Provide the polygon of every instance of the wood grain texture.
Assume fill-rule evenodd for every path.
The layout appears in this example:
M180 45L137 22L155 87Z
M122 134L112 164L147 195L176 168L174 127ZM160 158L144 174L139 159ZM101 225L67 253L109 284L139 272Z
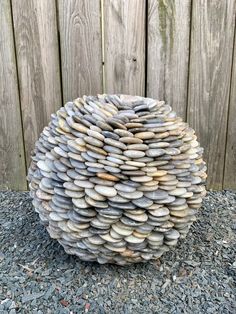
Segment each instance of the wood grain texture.
M30 158L30 154L35 142L43 128L48 123L51 113L56 111L61 105L60 75L57 30L55 1L41 0L13 0L12 3L17 59L22 109L23 123L27 163L29 166Z
M146 2L142 0L104 0L104 54L105 90L108 93L119 93L139 95L145 95L145 8Z
M236 38L235 36L234 45L234 51L233 64L231 82L231 89L229 106L228 123L227 137L226 154L225 161L224 184L223 188L236 189Z
M147 95L157 99L164 100L171 105L182 118L186 119L187 96L188 74L189 50L190 21L191 5L191 0L148 0L148 15L147 28L148 32L147 49Z
M59 0L58 2L60 33L61 56L63 85L63 94L64 102L74 99L85 94L90 95L102 93L102 46L101 23L101 19L100 0L82 0L78 1L74 0Z
M11 14L10 1L8 0L2 0L0 3L0 189L6 189L10 188L16 190L26 190L26 183L25 160L23 142L19 99L17 77L14 46L13 31Z
M210 1L200 0L198 1L193 1L192 14L191 43L189 88L188 107L188 120L191 126L195 129L201 144L205 150L205 157L208 167L208 187L215 189L222 189L224 166L227 122L227 120L231 72L235 17L235 0L222 1L218 0Z

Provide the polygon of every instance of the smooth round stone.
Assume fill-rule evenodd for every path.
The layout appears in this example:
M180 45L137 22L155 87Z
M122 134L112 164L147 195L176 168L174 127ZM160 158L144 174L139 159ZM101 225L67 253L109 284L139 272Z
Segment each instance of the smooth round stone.
M105 138L104 141L105 143L111 146L113 146L121 149L124 150L126 149L126 145L123 143L119 141L109 138Z
M184 188L177 188L169 192L169 195L176 196L180 196L186 193L188 191Z
M143 213L143 214L136 215L138 214L133 214L126 212L125 211L124 215L129 218L136 221L141 222L145 222L149 219L148 218L147 214Z
M106 217L112 217L110 216L119 217L122 215L123 211L122 209L112 207L108 207L104 209L99 209L99 214L102 215Z
M85 193L82 191L78 191L66 190L65 188L65 195L66 195L72 198L79 198L84 197Z
M137 182L135 182L131 180L128 180L128 179L122 182L122 183L129 186L135 187L139 187L141 184Z
M132 170L136 170L140 169L137 167L125 164L123 165L121 165L120 168L122 170L128 171ZM123 171L122 172L123 174Z
M149 213L148 215L149 219L148 219L147 223L151 224L155 226L162 225L162 223L168 221L170 219L170 215L162 216L156 217L158 216L154 216Z
M68 154L63 150L59 147L56 147L53 149L55 153L59 156L67 158Z
M125 192L129 192L127 193L131 192L133 192L137 189L135 187L129 186L125 184L119 183L118 183L114 185L114 188L118 191Z
M91 243L97 245L101 245L105 243L105 240L102 239L101 236L97 236L95 235L90 237L89 236L88 241Z
M136 150L126 150L125 152L124 150L124 155L131 158L138 158L143 157L145 156L145 152Z
M72 182L64 182L64 183L63 185L65 189L73 191L83 191L83 188L76 185Z
M142 178L145 174L145 172L140 170L126 170L122 172L123 174L131 177L131 180L134 176L137 177L138 175L139 179L142 175Z
M88 197L90 196L85 196L85 201L91 206L97 208L95 207L100 208L106 208L108 207L107 202L101 201L97 201L92 198Z
M106 230L110 228L110 225L105 223L103 223L96 218L94 218L91 222L91 226L95 227L96 228Z
M181 198L177 197L174 202L171 203L172 208L173 206L177 206L186 205L186 199L185 198Z
M102 133L105 137L106 138L110 138L115 140L119 140L119 136L118 135L113 133L114 132L104 131Z
M157 157L161 156L165 154L165 150L163 149L149 149L146 151L146 155L149 157Z
M108 160L116 164L122 165L124 162L124 161L118 158L112 157L113 156L108 156L107 159Z
M106 166L115 167L119 167L117 164L106 159L101 159L103 160L98 160L98 162L103 169L104 165Z
M93 200L98 201L102 201L106 200L106 198L100 194L95 191L94 189L86 188L85 187L85 191L86 195L93 199Z
M122 217L121 217L120 221L124 224L131 227L136 227L140 225L141 223L142 225L142 222L134 221L134 220L124 216Z
M125 236L123 236L118 233L113 230L115 229L110 229L110 234L112 238L117 239L121 239Z
M149 240L154 242L159 241L157 242L163 241L164 237L164 235L160 233L154 232L153 232L147 237L148 239Z
M65 219L63 218L61 218L60 215L56 214L58 213L52 212L49 214L50 219L52 219L54 221L59 221L57 222L62 221Z
M154 137L155 135L155 133L146 131L147 132L139 132L135 134L135 137L143 140L150 139Z
M169 196L164 199L158 201L160 205L161 204L169 204L175 201L175 197L173 196Z
M89 150L87 152L88 157L91 158L92 162L93 161L101 159L105 159L106 157L102 154L100 154L96 152Z
M127 149L130 150L139 150L144 151L148 149L148 145L144 144L131 144L127 146Z
M96 175L100 178L104 180L113 181L119 181L119 179L114 175L107 173L99 173Z
M118 193L121 197L131 200L137 199L142 197L143 196L143 192L139 191L129 192L124 192L118 191Z
M90 189L88 188L93 188L94 186L94 184L87 180L85 181L74 180L74 184L82 188L86 188Z
M121 209L126 210L132 210L136 208L136 206L131 202L123 203L119 203L110 201L108 202L110 206Z
M139 238L134 236L134 235L130 235L124 238L126 242L127 241L128 243L137 244L142 243L144 240L144 238Z
M140 215L144 213L145 212L144 209L139 208L135 207L137 208L130 210L125 210L124 214L126 212L131 214L134 215Z
M50 172L51 170L45 162L46 161L39 160L37 163L38 168L46 172Z
M107 249L115 252L120 253L124 252L126 250L125 246L121 247L115 247L110 244L104 244L104 245Z
M152 181L152 178L148 176L140 175L142 176L131 176L130 179L135 182L142 183Z
M158 184L151 186L143 185L137 188L138 191L147 192L155 191L158 187Z
M138 199L133 200L132 203L134 203L137 207L146 208L150 207L153 203L153 201L148 198L144 196Z
M87 149L98 154L99 156L101 155L105 155L106 157L107 153L104 149L94 146L90 145L91 144L86 144Z
M168 208L166 207L162 207L154 210L149 210L149 212L152 216L157 217L162 217L168 215L170 214L168 213L170 213Z
M138 238L140 238L144 239L150 234L148 233L140 233L136 231L133 231L132 235L133 233L133 237L134 236Z
M78 198L80 199L76 198L77 199L73 198L72 197L72 201L75 206L79 209L82 208L82 209L87 208L91 207L90 206L85 200L84 198Z
M149 148L165 148L169 147L170 143L166 142L158 142L154 143L150 143L149 145Z
M173 229L165 233L165 238L168 240L175 240L179 238L180 237L180 233L175 229Z
M53 187L53 181L51 179L47 178L42 178L41 183L44 187L48 189L52 189Z
M122 228L124 227L120 226L121 225L117 223L112 225L112 229L118 234L122 236L128 236L132 234L133 231L132 227L131 229Z
M104 166L104 169L109 172L112 173L116 174L121 172L121 170L119 168L110 166Z
M100 140L94 137L86 136L85 135L84 140L85 142L93 146L99 147L103 147L104 144L103 141Z
M165 191L158 189L157 190L149 192L145 192L144 195L148 198L152 200L157 201L165 199L167 196L168 198L168 193L165 192Z
M120 241L120 239L116 239L112 237L108 232L107 234L101 235L100 236L102 239L108 242L115 243Z
M125 164L136 167L140 168L141 167L145 167L146 164L144 162L140 162L131 160L127 161L125 161Z
M139 139L140 138L130 137L121 137L119 141L127 144L139 144L143 143L143 140Z
M131 137L134 135L132 133L126 130L122 129L115 129L114 132L120 136L118 137Z
M94 209L90 208L89 209L87 208L85 209L80 209L80 214L86 217L91 217L89 218L94 217L95 217L97 213Z
M114 197L117 193L116 189L112 187L99 185L96 185L95 187L95 191L100 194L107 197Z
M90 226L89 225L88 223L75 223L72 221L68 220L67 223L68 228L72 230L73 231L77 231L79 232L81 230L86 229Z
M109 180L102 179L97 177L93 177L89 178L89 181L95 184L99 185L112 186L110 187L114 186L114 182Z
M167 175L167 171L163 170L159 170L155 171L153 173L149 174L150 176L157 177L161 177Z
M105 137L104 136L104 135L95 130L88 129L87 131L87 135L88 134L90 138L94 138L99 140L102 141L103 141Z
M103 147L106 152L110 154L110 153L120 155L122 155L122 151L123 152L120 148L109 145L106 145Z
M115 217L114 216L112 217L106 217L99 215L97 217L100 222L109 224L110 225L118 221L120 219Z
M111 197L108 199L114 203L112 204L119 203L117 204L123 203L127 203L127 199L120 196L121 195L117 195L113 197Z
M113 131L113 129L110 125L105 122L101 121L97 121L96 124L97 126L103 130L108 131Z
M149 157L145 156L144 157L136 159L135 161L140 162L144 162L145 164L149 162L154 160L154 158Z

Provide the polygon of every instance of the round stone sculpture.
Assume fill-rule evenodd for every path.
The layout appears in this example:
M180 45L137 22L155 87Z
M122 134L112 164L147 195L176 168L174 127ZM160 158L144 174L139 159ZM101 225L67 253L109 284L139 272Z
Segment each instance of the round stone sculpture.
M66 104L51 116L51 122L44 129L35 145L28 177L34 207L51 237L58 240L68 254L76 254L81 260L123 265L135 262L140 262L158 258L176 244L178 240L185 237L191 225L196 219L196 212L201 207L202 199L205 195L206 165L202 158L203 150L199 145L194 130L179 118L169 105L155 99L124 95L105 95L84 96Z

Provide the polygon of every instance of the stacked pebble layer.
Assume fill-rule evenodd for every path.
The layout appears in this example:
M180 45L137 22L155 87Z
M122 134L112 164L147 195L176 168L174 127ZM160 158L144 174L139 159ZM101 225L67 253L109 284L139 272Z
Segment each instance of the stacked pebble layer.
M206 165L202 158L203 150L199 145L194 131L176 115L170 106L161 101L136 96L120 95L100 95L96 96L84 96L68 103L51 116L51 121L41 134L36 144L28 174L29 184L34 206L51 237L57 239L68 254L75 254L82 260L123 265L135 262L140 262L158 258L176 244L179 239L185 237L191 225L195 220L196 211L201 207L202 199L205 195Z

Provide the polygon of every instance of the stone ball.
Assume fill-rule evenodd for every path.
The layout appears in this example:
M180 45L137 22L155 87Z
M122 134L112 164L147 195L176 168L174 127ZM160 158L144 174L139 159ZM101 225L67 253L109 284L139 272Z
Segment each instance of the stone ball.
M84 96L66 104L52 115L49 125L45 127L36 143L28 173L29 185L34 207L40 219L52 238L57 240L63 247L66 253L78 256L81 260L124 265L135 262L141 262L159 258L162 254L175 246L180 239L185 237L196 218L196 213L201 206L203 197L205 196L206 166L202 158L203 150L199 145L194 131L172 110L171 106L162 101L137 96L104 94L95 96Z

